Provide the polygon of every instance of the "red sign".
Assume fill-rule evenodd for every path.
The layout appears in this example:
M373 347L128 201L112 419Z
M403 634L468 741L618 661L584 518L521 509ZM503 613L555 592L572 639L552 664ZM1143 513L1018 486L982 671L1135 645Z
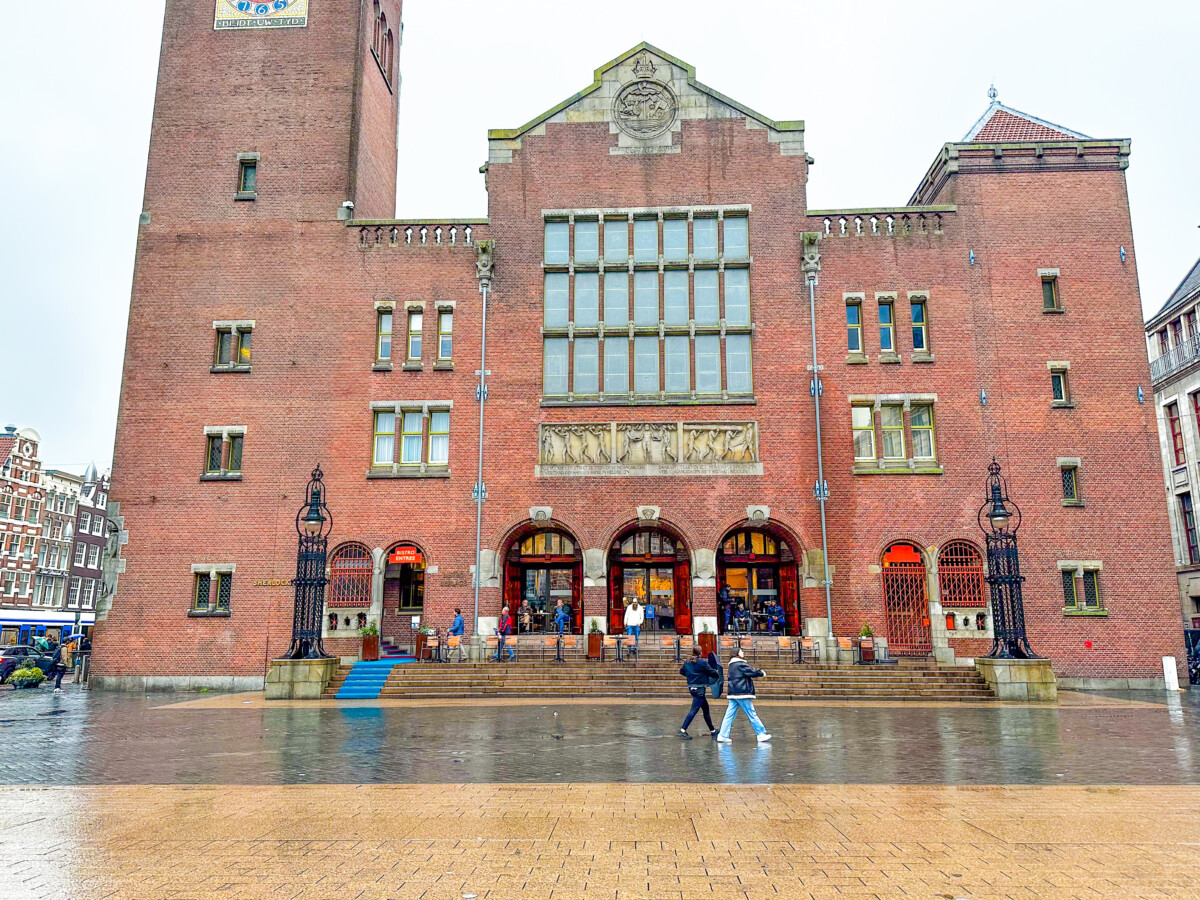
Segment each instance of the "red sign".
M415 547L403 546L394 549L389 556L388 561L391 564L409 564L418 565L422 563L423 559L419 550Z

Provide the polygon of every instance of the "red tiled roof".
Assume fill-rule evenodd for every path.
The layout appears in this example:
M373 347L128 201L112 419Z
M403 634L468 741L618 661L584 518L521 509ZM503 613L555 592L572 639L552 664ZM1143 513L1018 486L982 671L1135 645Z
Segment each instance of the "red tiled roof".
M1073 139L1073 135L1055 129L1043 124L1011 114L1006 110L997 108L975 136L975 140L981 142L1008 142L1069 140Z
M17 443L16 436L4 436L0 435L0 461L7 460Z

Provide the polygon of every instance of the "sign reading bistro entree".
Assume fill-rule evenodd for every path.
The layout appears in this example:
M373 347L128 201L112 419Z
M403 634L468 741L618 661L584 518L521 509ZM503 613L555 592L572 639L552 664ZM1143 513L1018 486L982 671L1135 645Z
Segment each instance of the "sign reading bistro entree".
M409 546L401 546L392 550L388 558L389 564L407 564L420 565L423 561L422 554L417 548Z

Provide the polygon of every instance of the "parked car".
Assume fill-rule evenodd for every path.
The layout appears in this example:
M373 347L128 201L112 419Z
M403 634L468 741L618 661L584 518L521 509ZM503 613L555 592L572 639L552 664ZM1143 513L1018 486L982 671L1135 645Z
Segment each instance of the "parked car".
M31 662L44 673L48 673L52 662L52 653L46 653L27 645L17 645L0 648L0 684L5 683L14 671L27 661Z

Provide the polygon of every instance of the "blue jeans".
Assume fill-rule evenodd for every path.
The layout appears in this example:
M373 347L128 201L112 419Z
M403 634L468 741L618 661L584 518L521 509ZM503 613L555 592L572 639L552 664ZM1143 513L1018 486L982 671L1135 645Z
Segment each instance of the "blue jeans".
M766 729L755 710L753 698L738 699L728 698L728 704L720 730L719 737L728 738L733 724L739 710L746 714L756 734L760 735L766 733Z
M494 661L500 661L501 655L506 648L508 651L509 659L515 659L515 652L511 646L506 646L506 635L502 634L498 636L497 649L496 655L494 657Z
M628 634L635 638L635 642L640 639L641 626L631 625L628 629Z

